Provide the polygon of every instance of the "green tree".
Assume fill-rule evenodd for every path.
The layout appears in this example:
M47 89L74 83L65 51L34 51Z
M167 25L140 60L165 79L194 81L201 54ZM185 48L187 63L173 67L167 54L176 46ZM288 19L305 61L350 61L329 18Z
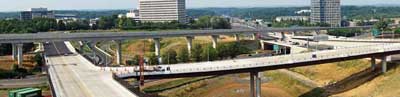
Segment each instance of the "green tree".
M201 59L202 48L200 44L194 44L192 50L191 49L191 53L190 57L191 55L191 60L197 62L203 61Z
M189 53L187 48L181 48L178 53L177 58L179 62L186 63L190 61L190 58Z
M58 21L57 26L57 30L64 31L62 30L66 30L66 26L63 20L59 20L61 21Z
M250 49L244 46L237 42L234 42L230 43L220 44L217 48L217 52L218 52L217 54L220 59L229 58L227 57L231 58L234 58L239 55L241 54L245 54L250 52Z
M400 34L400 28L396 28L398 29L394 29L396 30L394 31L396 34Z
M174 50L170 49L168 50L162 54L162 57L164 64L174 64L178 63L177 58L177 52Z
M35 61L38 67L39 66L43 66L44 65L43 62L43 58L41 54L39 53L37 53L33 58Z
M158 65L159 64L158 57L154 54L156 53L152 53L148 55L148 63L146 64L153 65Z
M129 60L125 63L128 65L139 65L140 59L141 57L138 55L134 55L134 57L130 60Z
M202 49L202 51L201 56L202 60L212 61L217 60L218 56L216 49L211 46L212 45L207 45L209 46L204 46Z
M116 17L114 16L103 16L101 17L100 18L98 24L98 28L101 29L110 29L114 27L115 27L115 21Z
M384 31L388 29L388 22L386 21L382 20L380 21L375 24L374 23L374 28L381 30L379 31Z

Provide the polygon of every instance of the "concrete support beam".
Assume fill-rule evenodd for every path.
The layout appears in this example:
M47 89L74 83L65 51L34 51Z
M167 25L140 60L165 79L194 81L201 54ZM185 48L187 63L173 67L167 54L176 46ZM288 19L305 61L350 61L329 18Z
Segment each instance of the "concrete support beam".
M195 36L188 36L186 37L187 43L187 48L190 56L192 48L192 44L194 37Z
M17 45L16 44L12 44L12 56L13 60L17 60L18 59L17 55L18 55L17 49Z
M160 63L162 63L162 60L160 52L161 48L160 42L161 40L161 38L155 38L153 39L155 43L155 55L157 56L159 64Z
M261 97L261 78L259 72L250 72L250 97Z
M382 73L386 73L387 71L387 56L383 56L385 57L382 57Z
M238 34L234 34L234 37L236 41L240 41L240 35Z
M21 66L23 63L23 44L16 44L17 49L17 53L18 57L17 55L18 62L18 66L19 64Z
M215 48L216 50L217 46L219 35L212 35L213 48Z
M122 40L115 40L116 44L116 57L117 65L122 65L122 51L121 50Z
M252 36L252 40L258 40L258 38L257 33L253 33Z
M375 57L371 57L371 66L372 70L375 70L376 68L376 58Z

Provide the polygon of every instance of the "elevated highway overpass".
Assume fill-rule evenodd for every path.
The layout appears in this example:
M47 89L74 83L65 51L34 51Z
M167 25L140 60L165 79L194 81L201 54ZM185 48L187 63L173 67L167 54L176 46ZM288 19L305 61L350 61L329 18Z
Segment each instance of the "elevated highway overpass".
M234 35L236 38L236 40L239 40L239 34L253 34L253 39L257 39L257 34L273 32L285 32L308 31L314 31L334 29L369 29L373 26L360 26L358 27L311 27L277 28L255 29L229 29L207 30L189 30L167 31L156 31L134 32L102 32L70 33L48 33L26 34L4 34L0 35L0 43L13 43L13 53L14 57L12 58L18 59L18 64L22 64L23 57L22 57L22 44L25 43L39 42L40 43L52 42L75 41L108 41L112 40L116 41L117 45L116 56L117 63L121 64L122 55L121 52L121 43L123 40L134 39L154 39L155 43L156 54L161 62L160 51L160 38L173 37L186 37L188 41L188 49L191 49L192 40L193 40L195 36L212 36L213 47L216 48L219 35ZM396 25L389 25L392 26L398 26Z
M222 35L246 34L258 33L281 32L309 31L314 31L334 29L369 29L373 26L360 26L358 27L310 27L288 28L278 28L256 29L229 29L207 30L189 30L167 31L155 31L133 32L102 32L70 33L49 33L27 34L2 34L0 37L0 43L21 43L42 42L68 41L90 41L111 40L115 40L138 39L158 38L171 37L176 37L195 36L199 36Z
M181 77L207 76L210 75L218 75L249 72L270 70L286 68L290 68L302 66L314 65L318 64L336 62L340 61L372 57L377 58L383 58L390 55L399 54L400 52L400 44L381 44L377 45L369 45L353 47L343 48L339 49L304 53L267 57L229 60L208 62L193 63L189 63L172 65L158 65L164 68L169 67L170 70L163 71L145 72L144 75L146 79L172 78ZM115 68L102 68L106 70L110 70L117 73L116 75L121 78L137 78L141 75L134 70L140 67L117 67Z

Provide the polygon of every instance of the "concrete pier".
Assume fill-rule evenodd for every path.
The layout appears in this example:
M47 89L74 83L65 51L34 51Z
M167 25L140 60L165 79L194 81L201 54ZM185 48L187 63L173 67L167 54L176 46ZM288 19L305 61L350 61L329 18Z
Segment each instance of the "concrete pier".
M18 55L17 46L16 44L12 44L12 56L13 60L17 60L18 59Z
M116 60L118 65L121 65L122 63L122 54L121 50L122 40L115 40L116 44Z
M260 49L265 50L265 45L264 40L260 40Z
M195 36L188 36L186 37L187 43L187 48L190 56L192 48L192 44L194 37Z
M372 70L375 70L376 68L376 58L375 57L371 57L371 66Z
M215 48L216 50L217 46L219 35L212 35L213 48Z
M261 80L259 72L250 72L250 97L261 97Z
M240 41L240 35L238 34L234 34L234 37L236 41Z
M17 53L18 65L22 65L23 63L23 44L16 44L17 49Z
M382 57L382 73L386 73L387 71L387 56L383 56L385 57Z
M252 36L252 40L258 40L258 38L257 33L253 33Z
M161 38L154 38L153 41L154 39L155 47L155 55L157 56L159 64L160 63L162 63L162 60L160 52L161 46L160 44Z
M286 36L284 32L280 32L282 39L281 37L281 41L286 41Z

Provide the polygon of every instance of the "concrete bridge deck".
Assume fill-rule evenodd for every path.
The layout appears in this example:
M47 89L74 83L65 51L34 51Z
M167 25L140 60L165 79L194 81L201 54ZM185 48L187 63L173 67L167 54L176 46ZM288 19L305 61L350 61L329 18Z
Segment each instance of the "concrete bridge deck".
M170 67L171 71L145 72L145 79L173 78L182 77L204 76L213 75L218 75L249 72L270 70L286 68L291 68L295 67L313 65L348 60L374 57L379 58L400 53L400 44L378 44L380 45L373 44L375 45L370 45L353 47L322 51L306 53L277 56L257 58L241 59L228 60L220 61L209 62L191 63L171 65L159 65L162 67ZM110 70L117 73L117 76L124 78L138 78L139 74L133 71L139 67L115 67L113 68L101 68L104 70Z
M46 52L57 52L55 53L50 53L53 55L45 57L48 68L48 73L50 77L53 91L55 92L54 97L137 97L137 96L121 85L116 81L112 77L112 73L105 71L102 72L98 71L94 65L83 57L75 52L73 47L67 41L65 46L64 42L55 44L53 43L46 45ZM59 52L71 52L75 54L65 55Z

